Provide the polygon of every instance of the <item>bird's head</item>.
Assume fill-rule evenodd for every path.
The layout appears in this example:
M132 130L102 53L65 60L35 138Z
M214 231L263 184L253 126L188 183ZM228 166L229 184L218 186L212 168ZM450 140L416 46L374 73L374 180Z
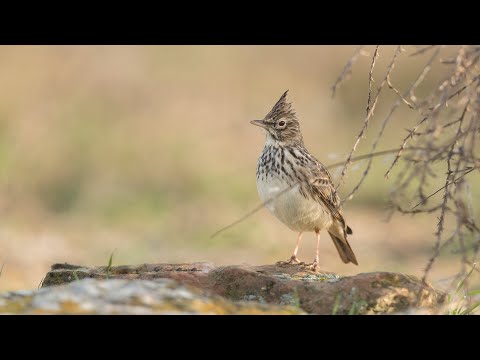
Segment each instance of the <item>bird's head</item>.
M303 144L303 139L300 130L300 126L294 110L292 108L292 104L286 100L288 89L280 98L269 113L265 116L263 120L254 120L250 123L259 126L265 129L268 139L286 144Z

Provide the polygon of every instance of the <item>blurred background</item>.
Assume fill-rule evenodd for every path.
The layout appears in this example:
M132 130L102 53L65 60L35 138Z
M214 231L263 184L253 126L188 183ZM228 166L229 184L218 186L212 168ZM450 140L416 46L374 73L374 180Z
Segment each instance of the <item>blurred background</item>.
M2 46L0 50L0 266L4 265L0 280L0 291L36 288L52 263L65 262L86 265L106 265L110 254L115 250L113 264L166 263L206 261L218 264L265 264L289 258L297 236L264 209L214 239L209 236L218 229L239 218L259 204L255 180L256 163L266 138L260 129L249 124L249 120L263 118L287 88L300 120L307 148L326 165L345 160L363 123L368 93L368 74L374 47L365 47L354 66L352 75L332 97L331 88L357 46ZM345 215L354 232L350 242L361 265L357 267L342 263L328 235L323 236L320 263L322 269L346 275L374 271L398 271L420 276L431 253L437 224L436 217L395 215L387 222L386 204L393 179L387 180L382 177L394 156L386 156L375 159L373 170L356 196L345 205ZM418 120L404 105L388 129L377 150L398 148L407 132ZM392 74L392 79L402 90L417 76L427 58L402 56ZM452 277L460 266L454 254L447 252L435 264L429 279L438 286ZM366 162L357 162L351 166L340 193L347 194L362 174ZM377 130L394 95L386 90L380 99L371 127ZM382 47L374 75L379 83L393 54L394 47ZM309 263L314 259L315 234L306 234L298 256ZM436 64L418 93L427 92L444 74L440 64ZM366 137L357 150L356 155L368 153L373 139ZM472 172L472 197L479 199L480 190ZM336 180L341 168L331 170ZM406 46L407 54L419 48ZM397 176L401 168L397 166L391 177Z

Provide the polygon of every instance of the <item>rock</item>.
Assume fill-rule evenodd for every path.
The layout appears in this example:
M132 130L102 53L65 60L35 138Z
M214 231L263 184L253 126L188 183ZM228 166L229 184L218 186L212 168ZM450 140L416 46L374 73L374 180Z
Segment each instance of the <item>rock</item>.
M54 264L42 283L43 287L68 283L83 278L105 279L109 278L150 280L168 278L183 284L201 289L207 294L218 295L230 301L252 301L258 304L267 304L281 306L291 306L312 314L378 314L393 313L410 309L420 309L431 312L444 302L445 295L413 276L387 272L362 273L354 276L342 277L336 274L308 270L300 265L279 266L275 265L252 266L248 265L223 266L217 267L208 263L193 263L189 264L147 264L136 266L127 266L97 267L89 268L66 264Z
M273 306L252 302L244 302L234 303L217 296L208 296L200 289L183 285L171 279L143 280L132 281L123 279L98 280L94 279L83 279L69 284L52 287L45 287L39 290L13 292L0 295L0 314L124 314L303 314L300 308L281 306Z

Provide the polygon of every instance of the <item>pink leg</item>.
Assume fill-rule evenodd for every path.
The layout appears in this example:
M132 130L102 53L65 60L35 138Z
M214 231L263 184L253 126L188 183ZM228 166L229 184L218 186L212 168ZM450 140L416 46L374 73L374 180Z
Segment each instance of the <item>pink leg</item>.
M318 267L319 259L319 252L320 236L320 232L318 231L316 231L317 240L316 255L315 259L313 263L308 265L307 268L311 270L316 271Z
M297 254L299 247L300 243L302 238L303 232L300 232L297 238L296 245L293 253L291 257L288 261L281 261L277 262L277 265L281 265L298 264L304 264L297 258Z
M318 265L319 261L319 252L320 236L320 232L316 232L317 238L316 256L313 265L314 263L314 269L316 269Z
M293 254L291 258L292 261L299 262L298 257L297 259L297 254L299 247L303 234L303 232L300 232L297 238L296 245L295 249L294 250Z

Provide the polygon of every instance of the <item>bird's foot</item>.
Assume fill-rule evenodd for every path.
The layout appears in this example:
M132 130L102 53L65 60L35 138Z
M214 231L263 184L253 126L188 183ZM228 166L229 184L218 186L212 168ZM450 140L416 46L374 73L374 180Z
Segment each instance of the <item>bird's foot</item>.
M315 271L319 269L318 262L317 260L314 260L314 262L310 264L306 264L305 267L305 269L313 271Z
M295 264L304 265L305 263L301 261L294 255L292 255L290 259L287 261L279 261L275 264L278 266L293 265Z

